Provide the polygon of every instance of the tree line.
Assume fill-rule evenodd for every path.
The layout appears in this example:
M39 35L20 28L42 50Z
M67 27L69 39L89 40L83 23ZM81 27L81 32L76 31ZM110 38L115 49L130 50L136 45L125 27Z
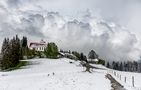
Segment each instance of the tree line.
M141 72L141 63L137 61L130 61L122 62L118 62L112 61L114 62L107 62L107 63L106 67L112 69L121 71L125 71L136 72Z
M60 50L60 52L67 53L74 55L76 58L69 56L67 56L67 58L74 59L81 61L83 61L87 63L93 63L105 65L105 60L104 60L100 58L99 57L97 53L93 50L91 50L88 54L88 58L83 52L73 51L68 50L70 51L66 51ZM99 59L98 60L96 63L95 59Z
M22 56L23 52L22 51L24 47L25 49L25 44L23 43L25 43L23 39L21 41L17 35L11 39L7 38L4 39L2 46L1 52L1 56L0 65L2 70L7 69L13 67L15 67L19 62L19 60L23 58ZM24 39L26 38L24 37L23 37Z

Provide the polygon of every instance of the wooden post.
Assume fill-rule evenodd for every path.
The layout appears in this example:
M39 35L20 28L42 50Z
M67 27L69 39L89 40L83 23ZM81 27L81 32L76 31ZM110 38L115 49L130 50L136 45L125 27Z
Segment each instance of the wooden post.
M114 72L115 77L116 76L116 72Z
M124 80L126 84L126 75L125 77L125 80Z
M120 76L120 81L121 79L121 74Z
M134 88L134 76L132 76L132 84Z

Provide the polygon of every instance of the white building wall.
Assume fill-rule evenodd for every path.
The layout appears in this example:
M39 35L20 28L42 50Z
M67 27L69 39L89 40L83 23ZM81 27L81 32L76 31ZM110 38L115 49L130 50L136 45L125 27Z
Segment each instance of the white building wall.
M44 49L48 46L46 45L33 45L29 47L31 48L30 49L34 50L33 49L35 48L36 51L44 51Z

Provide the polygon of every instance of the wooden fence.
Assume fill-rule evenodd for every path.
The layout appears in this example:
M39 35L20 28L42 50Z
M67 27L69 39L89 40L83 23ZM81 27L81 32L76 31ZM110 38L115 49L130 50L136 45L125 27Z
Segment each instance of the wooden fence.
M122 72L114 70L108 70L107 73L111 75L116 79L119 81L120 81L125 84L131 87L136 88L136 90L141 90L141 87L137 87L135 84L135 76L131 75L130 74L130 78L128 75L123 75ZM141 82L141 81L140 80L140 82Z

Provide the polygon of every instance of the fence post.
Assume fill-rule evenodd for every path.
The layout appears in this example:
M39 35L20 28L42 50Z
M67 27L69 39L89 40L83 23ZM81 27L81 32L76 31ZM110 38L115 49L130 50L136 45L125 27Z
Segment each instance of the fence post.
M125 80L124 80L126 84L126 75L125 77Z
M132 84L134 88L134 76L132 76Z
M120 81L121 79L121 74L120 76Z
M114 72L115 77L116 76L116 72Z

